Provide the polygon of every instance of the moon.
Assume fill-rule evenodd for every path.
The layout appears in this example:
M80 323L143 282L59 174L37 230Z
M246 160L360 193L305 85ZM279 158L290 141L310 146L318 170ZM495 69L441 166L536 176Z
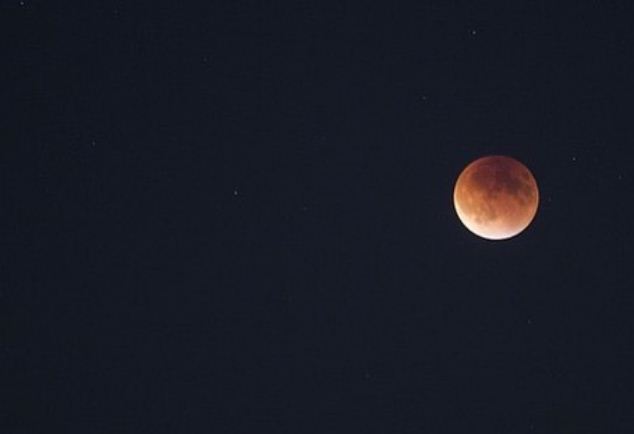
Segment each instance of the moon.
M494 155L480 158L468 164L458 177L455 185L453 197L454 205L457 215L467 229L480 237L491 240L502 240L516 236L527 228L535 217L539 201L539 193L537 183L533 175L527 167L520 162L508 156Z

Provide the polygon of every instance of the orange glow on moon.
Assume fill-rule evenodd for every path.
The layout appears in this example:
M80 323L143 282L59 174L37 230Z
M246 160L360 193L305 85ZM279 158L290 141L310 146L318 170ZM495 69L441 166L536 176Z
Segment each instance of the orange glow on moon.
M533 219L537 211L539 199L539 194L536 181L529 169L517 160L504 156L487 156L476 160L469 164L461 173L456 182L454 190L454 206L460 220L471 232L483 238L491 240L499 240L511 238L526 229Z

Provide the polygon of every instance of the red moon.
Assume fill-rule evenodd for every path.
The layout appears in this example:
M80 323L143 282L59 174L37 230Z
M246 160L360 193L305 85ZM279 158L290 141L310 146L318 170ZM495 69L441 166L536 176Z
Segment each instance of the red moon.
M470 163L461 173L456 182L453 196L456 213L461 221L471 232L485 239L494 240L508 239L517 235L526 229L533 219L537 211L539 199L539 193L536 181L529 169L518 161L510 157L494 155L480 158Z

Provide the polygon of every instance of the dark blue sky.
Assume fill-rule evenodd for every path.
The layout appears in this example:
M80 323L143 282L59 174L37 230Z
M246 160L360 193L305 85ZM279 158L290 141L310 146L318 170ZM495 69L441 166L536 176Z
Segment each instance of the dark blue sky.
M394 5L298 2L289 5L239 2L85 1L74 5L25 0L4 2L0 7L4 75L0 203L4 252L0 282L3 311L2 360L10 379L2 388L11 404L0 409L0 431L10 433L426 433L627 433L633 430L634 301L632 212L633 12L628 2L577 2L569 8L549 2L398 2ZM542 200L535 221L522 235L502 243L475 238L460 224L451 205L453 182L467 162L486 154L506 154L525 162L537 179Z

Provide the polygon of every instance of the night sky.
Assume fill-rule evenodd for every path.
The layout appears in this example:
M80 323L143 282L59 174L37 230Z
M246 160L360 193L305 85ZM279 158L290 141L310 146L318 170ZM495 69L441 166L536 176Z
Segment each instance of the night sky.
M66 2L6 0L0 4L0 44L3 64L0 160L0 213L2 220L0 366L3 372L0 432L10 434L226 433L415 434L634 433L634 192L632 175L634 135L634 8L626 1L553 2L399 1L390 4L329 2L99 1ZM472 234L457 220L452 201L454 181L470 160L489 154L509 155L527 164L539 184L541 201L535 220L521 235L506 241L487 241Z

